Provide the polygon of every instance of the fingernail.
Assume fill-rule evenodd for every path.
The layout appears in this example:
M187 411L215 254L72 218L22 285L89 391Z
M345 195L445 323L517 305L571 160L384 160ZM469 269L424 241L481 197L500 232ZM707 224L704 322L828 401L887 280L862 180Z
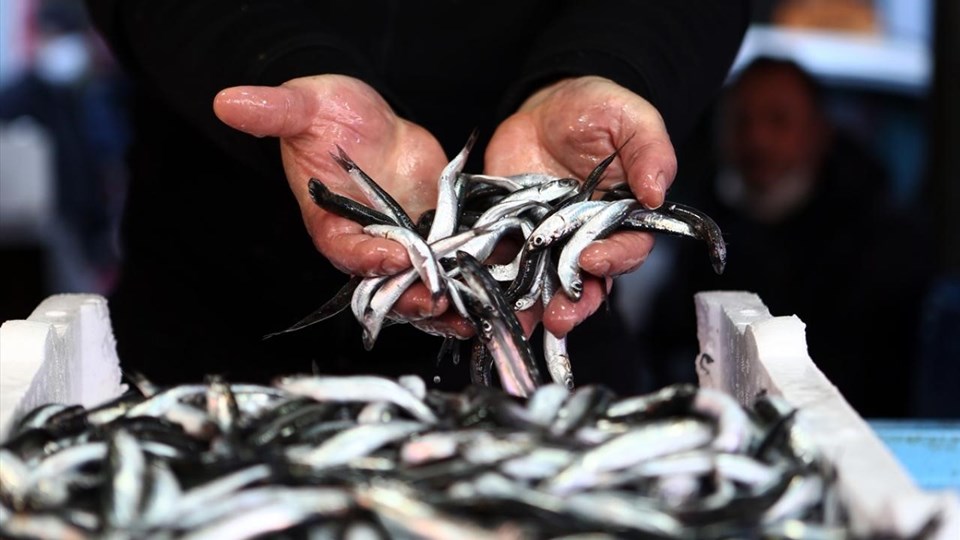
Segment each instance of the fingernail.
M663 204L668 183L666 175L662 171L657 174L653 187L657 190L656 194L650 197L651 201L643 202L646 208L651 210L659 208Z
M381 267L383 275L390 275L398 273L403 270L407 269L409 266L408 262L404 260L399 260L394 257L388 257L383 260Z
M661 170L658 174L656 179L657 183L660 187L662 193L666 194L664 193L667 191L669 182L665 174Z

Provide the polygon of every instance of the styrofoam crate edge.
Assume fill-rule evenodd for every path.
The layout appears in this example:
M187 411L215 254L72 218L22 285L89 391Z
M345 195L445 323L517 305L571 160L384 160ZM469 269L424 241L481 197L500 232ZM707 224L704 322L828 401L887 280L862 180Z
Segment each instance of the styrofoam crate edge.
M701 354L696 363L701 386L726 390L741 403L750 407L757 396L765 392L781 396L799 409L797 423L838 470L840 492L851 511L851 525L855 532L862 534L891 533L906 536L913 535L936 514L942 522L935 537L954 540L958 536L947 536L960 527L960 515L956 497L946 493L928 493L920 490L892 454L817 367L807 353L804 324L798 317L773 317L756 294L746 292L710 291L697 294L695 298Z
M85 406L92 406L112 398L122 392L121 375L106 299L99 295L66 294L52 296L43 301L25 321L7 321L0 328L0 408L0 437L5 436L11 423L22 414L37 406L48 403L81 404Z

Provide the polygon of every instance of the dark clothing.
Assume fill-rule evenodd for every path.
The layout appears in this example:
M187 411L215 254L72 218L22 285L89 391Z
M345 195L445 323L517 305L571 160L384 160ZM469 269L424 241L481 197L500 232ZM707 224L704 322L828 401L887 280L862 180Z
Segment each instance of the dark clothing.
M589 74L605 76L649 98L662 113L672 136L680 138L721 85L747 24L746 1L621 2L455 2L185 1L89 0L94 21L137 84L136 135L132 156L133 175L124 226L125 258L121 282L110 304L123 364L162 381L190 380L214 371L237 379L308 370L312 359L326 372L371 371L391 375L413 371L432 377L438 340L402 325L385 329L373 352L362 352L359 327L347 313L302 333L262 342L259 336L288 326L324 302L347 280L313 249L281 167L276 139L255 139L221 124L210 107L219 89L242 84L276 85L295 77L329 73L349 74L370 83L404 117L432 131L450 156L459 150L473 126L481 127L480 143L532 90L564 77ZM475 148L466 170L480 171L483 148Z
M723 276L711 272L703 246L694 242L681 242L669 284L661 291L653 309L657 317L644 340L657 350L650 357L661 360L658 370L661 385L681 376L693 377L691 358L696 355L694 293L705 290L743 290L757 293L774 316L796 315L805 323L809 356L863 417L902 416L907 412L911 374L916 353L919 311L930 269L930 250L920 222L895 212L888 201L885 171L850 139L838 138L818 174L818 186L810 201L798 212L776 224L759 223L713 198L700 207L716 220L728 245L728 263ZM682 362L690 363L688 371L675 369Z

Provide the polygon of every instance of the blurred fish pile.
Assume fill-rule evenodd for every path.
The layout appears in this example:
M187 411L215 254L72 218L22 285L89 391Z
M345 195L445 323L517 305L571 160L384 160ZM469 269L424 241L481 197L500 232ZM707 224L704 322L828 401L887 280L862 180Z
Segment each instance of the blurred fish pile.
M793 424L794 410L775 397L763 396L748 410L718 391L677 384L643 396L621 397L601 386L584 386L573 392L558 384L543 385L525 400L485 386L471 386L460 394L428 390L421 378L295 376L280 377L270 386L230 383L212 376L205 383L158 388L140 377L129 392L97 407L44 405L23 416L0 447L0 535L4 538L147 538L234 539L264 537L324 539L451 538L758 538L823 539L848 537L832 473Z
M583 279L579 262L581 252L592 242L622 230L671 234L705 241L714 270L721 274L726 260L725 243L715 221L694 208L669 201L654 211L641 206L625 183L612 186L598 199L603 174L619 153L615 152L600 162L584 180L531 173L507 177L462 173L476 136L474 132L460 153L444 168L438 180L437 206L416 221L342 150L332 156L371 205L332 193L319 179L309 179L309 190L315 203L324 209L363 225L365 233L402 243L413 266L397 275L363 278L355 275L330 301L291 327L273 335L300 330L336 315L349 307L363 329L364 347L371 349L384 325L406 322L432 335L441 331L428 319L407 320L391 311L402 294L420 280L429 290L435 303L445 296L458 314L470 322L477 334L469 348L471 382L491 386L495 377L508 393L527 397L543 382L538 365L515 314L539 304L546 306L558 291L577 302L583 293ZM543 331L544 364L553 382L573 388L574 379L565 339ZM503 264L488 264L488 259L504 237L515 236L520 232L522 246L511 262ZM455 335L439 333L445 340L439 356L459 363L460 345Z

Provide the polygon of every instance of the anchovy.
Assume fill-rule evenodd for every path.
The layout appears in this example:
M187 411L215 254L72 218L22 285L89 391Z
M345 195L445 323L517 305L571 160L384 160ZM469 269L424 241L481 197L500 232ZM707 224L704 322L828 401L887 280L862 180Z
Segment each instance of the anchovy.
M91 537L90 532L78 527L74 526L61 517L53 514L35 514L31 515L15 513L8 518L0 521L0 533L9 538L28 538L36 540L85 540Z
M174 473L166 462L158 460L150 463L151 479L149 492L146 499L142 516L142 522L147 528L166 525L171 518L177 502L182 494L180 483Z
M445 283L440 277L442 272L435 256L429 245L415 231L396 226L376 225L371 225L364 228L365 234L386 238L397 242L404 246L414 268L421 279L428 287L433 297L434 304L438 301L445 291Z
M354 506L348 497L341 490L310 488L288 488L284 491L274 489L275 495L259 498L270 501L256 506L249 498L257 499L257 494L237 500L233 503L237 509L250 505L245 511L233 511L229 508L220 507L216 509L223 517L199 529L184 535L182 539L199 540L250 539L286 530L319 516L342 516Z
M608 418L633 420L640 421L664 417L675 414L683 414L688 412L699 388L690 384L678 384L665 387L655 392L649 394L624 398L611 404L605 413Z
M657 232L692 238L699 238L696 229L687 222L676 217L665 213L659 209L651 210L641 208L630 212L621 224L619 229L646 232Z
M409 412L421 422L434 423L438 420L433 412L424 404L403 387L391 380L372 376L313 377L297 376L281 377L277 382L278 387L293 394L309 396L319 401L348 402L361 402L388 401Z
M690 224L696 232L698 237L707 243L710 250L710 256L714 271L718 274L723 274L726 262L726 246L720 229L714 220L702 212L692 207L678 203L670 202L661 207L665 211Z
M426 241L431 243L451 235L456 231L459 208L456 181L465 164L469 154L478 137L478 130L473 130L461 151L443 169L438 180L438 196L435 214Z
M500 176L481 174L468 174L462 173L461 176L468 182L489 184L506 190L511 192L530 187L536 186L559 178L551 175L539 173L524 173L516 175L506 176Z
M322 182L315 178L310 178L308 182L308 191L315 204L326 211L345 218L364 226L372 224L383 224L396 225L396 221L388 215L349 198L338 195L329 190Z
M510 200L505 199L499 202L480 215L471 226L476 227L482 227L490 224L507 217L515 217L525 212L537 209L541 210L550 208L547 203L529 198L523 198Z
M575 179L557 179L539 185L521 189L505 197L495 205L483 213L477 221L476 226L486 225L504 216L504 208L522 208L528 206L538 206L542 207L546 204L563 198L576 191L579 184Z
M631 530L661 538L683 538L687 536L686 529L680 521L649 503L645 504L636 498L627 495L600 493L576 493L565 499L564 510L584 519Z
M373 296L379 288L391 278L391 276L376 276L364 279L355 289L351 298L351 310L357 321L361 321L367 310ZM416 270L410 269L404 273L416 276Z
M361 322L364 331L363 336L364 347L368 350L372 349L388 313L406 290L416 281L417 273L413 268L390 277L382 278L371 278L379 281L366 289L362 283L355 294L352 307L363 310L361 314L355 313L357 320ZM458 249L475 251L479 257L487 257L504 231L521 222L515 218L501 220L484 227L474 229L470 232L442 239L430 246L438 257L442 257ZM364 296L369 293L372 296L368 299Z
M470 375L472 383L484 386L492 386L492 372L494 364L494 360L492 355L482 340L475 337L472 341L470 360ZM482 326L483 322L476 322L474 326Z
M567 467L576 459L576 454L568 450L557 448L535 448L528 454L508 460L500 465L500 471L514 478L534 481L541 480L554 476Z
M523 311L532 307L544 296L544 288L551 272L550 259L545 253L536 257L536 265L533 270L533 279L528 290L520 296L514 300L514 310L518 312ZM509 291L504 293L505 298L510 299ZM545 307L549 301L544 298L543 306Z
M421 538L427 540L445 540L455 538L468 538L478 540L491 539L504 539L503 535L483 528L472 523L458 519L446 514L422 501L406 487L398 484L383 482L379 482L373 485L361 486L356 489L357 502L363 507L373 512L386 522L389 531L391 526L396 527L398 536Z
M695 449L709 443L712 436L712 430L701 422L694 420L655 421L644 427L634 429L586 452L575 463L547 482L544 487L548 492L559 495L564 495L576 492L595 483L600 473L625 469L644 460L676 452Z
M287 453L288 457L295 462L303 464L315 469L327 468L343 465L356 458L363 457L385 445L405 438L415 433L427 429L428 425L422 423L406 421L396 421L390 423L361 425L342 432L332 437L318 447L294 447L289 449Z
M567 399L550 428L551 433L558 436L566 434L585 424L595 412L605 409L607 405L613 398L613 393L605 387L596 385L588 385L580 388L572 393Z
M563 291L573 300L579 300L582 293L582 279L580 275L579 256L583 249L593 241L603 238L616 229L626 216L629 211L636 207L639 203L633 200L624 200L610 203L589 219L572 235L562 250L557 265L557 271Z
M539 384L539 374L529 344L513 311L507 304L497 284L478 260L466 252L460 251L457 255L457 260L464 278L473 291L482 299L483 305L475 310L473 315L482 321L477 332L493 356L501 381L507 391L516 395L529 396ZM469 304L467 309L474 310Z
M570 204L559 209L541 221L529 236L524 248L530 251L537 251L548 247L572 234L588 220L610 203L601 201L583 201Z
M9 437L12 438L19 434L31 429L43 427L50 421L50 419L68 409L68 405L56 403L51 403L38 406L19 419L15 426L9 433Z
M416 230L416 225L399 203L360 168L339 145L337 145L338 155L330 154L334 161L346 171L357 187L364 193L375 209L391 217L396 224L412 230Z
M363 330L362 338L364 347L367 351L372 349L389 312L403 294L417 280L418 275L415 269L409 270L395 275L386 279L373 295L359 319Z
M559 338L544 327L543 332L543 341L544 357L548 372L555 383L560 384L572 391L575 385L572 368L566 344L566 337ZM559 285L559 279L552 268L545 269L542 284L542 303L545 309L551 301Z
M315 311L302 319L287 329L265 335L263 339L267 339L279 335L297 331L328 319L340 313L350 304L350 300L355 290L364 279L360 276L352 276L347 282L334 296Z
M233 472L215 479L184 492L173 512L174 516L192 511L197 508L205 508L214 502L237 492L245 487L270 478L274 474L269 466L264 464L256 464Z
M692 404L692 409L695 411L715 419L718 423L718 433L711 445L719 451L734 453L744 451L751 443L752 438L750 421L742 407L729 394L716 390L702 387L697 393Z
M373 402L366 405L360 412L357 417L357 424L373 424L390 422L393 418L396 412L396 407L387 402Z
M19 506L22 502L27 492L30 480L30 472L25 463L11 451L4 449L0 449L0 500L13 501L13 506Z
M105 504L106 520L109 526L115 529L130 529L137 523L148 491L147 480L149 478L146 457L136 438L122 429L117 429L109 441L107 460L110 472Z
M240 416L239 407L230 386L219 376L210 376L208 382L208 388L206 396L207 404L207 413L222 434L228 435L234 432Z
M554 383L545 385L537 389L528 401L526 407L529 414L530 420L545 428L551 425L559 413L564 403L568 398L570 394L569 390L566 386Z
M588 176L575 194L564 201L564 205L590 200L601 180L605 171L619 154L619 149L598 163Z
M491 275L495 280L503 282L510 282L515 280L520 270L521 263L523 258L523 253L521 249L509 263L498 265L489 265L487 268ZM528 236L535 226L530 219L524 218L520 218L520 228L523 235ZM534 213L538 210L543 210L537 206L531 209Z
M484 432L477 430L463 430L452 432L434 432L416 436L405 443L400 450L400 458L403 463L415 466L435 461L446 459L456 455L459 445L476 438Z

